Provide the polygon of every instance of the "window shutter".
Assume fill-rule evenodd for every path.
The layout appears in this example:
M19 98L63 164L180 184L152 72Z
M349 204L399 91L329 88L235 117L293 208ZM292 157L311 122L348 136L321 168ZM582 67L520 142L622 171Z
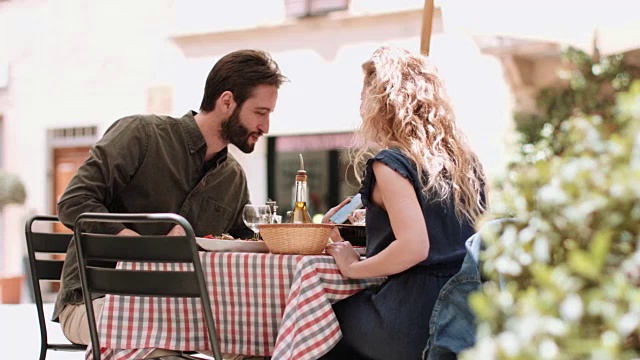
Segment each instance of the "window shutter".
M320 15L335 11L348 10L349 0L309 0L310 6L310 10L309 8L310 15Z
M301 17L308 16L323 15L333 11L348 10L349 0L285 0L285 10L287 17Z
M295 17L293 18L303 17L308 15L308 0L285 0L285 12L287 17Z

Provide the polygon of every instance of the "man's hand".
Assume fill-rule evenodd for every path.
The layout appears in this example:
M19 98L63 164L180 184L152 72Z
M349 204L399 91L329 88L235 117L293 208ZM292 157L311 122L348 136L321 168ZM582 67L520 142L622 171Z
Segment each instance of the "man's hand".
M168 236L186 236L186 233L183 227L179 225L175 225L167 235Z

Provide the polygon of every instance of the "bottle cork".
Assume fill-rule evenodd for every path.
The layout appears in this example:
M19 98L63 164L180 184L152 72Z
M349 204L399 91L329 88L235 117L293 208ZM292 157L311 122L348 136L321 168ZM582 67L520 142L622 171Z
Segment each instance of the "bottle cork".
M302 181L306 182L307 181L307 177L306 172L305 170L298 170L297 174L296 175L296 181Z
M299 154L300 166L300 170L297 171L296 177L296 181L302 181L306 182L307 181L307 177L306 172L304 169L304 163L303 159L302 154Z

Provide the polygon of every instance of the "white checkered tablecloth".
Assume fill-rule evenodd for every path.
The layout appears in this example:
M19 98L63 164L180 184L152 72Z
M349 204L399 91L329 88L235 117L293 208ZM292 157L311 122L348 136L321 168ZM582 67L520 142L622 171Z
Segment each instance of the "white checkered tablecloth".
M331 349L341 337L339 325L330 304L354 294L367 287L380 284L382 279L353 280L342 277L332 257L324 255L310 256L249 253L222 253L200 252L201 260L208 288L222 352L248 355L271 356L275 359L316 359ZM155 348L189 351L202 351L210 349L206 333L206 327L199 299L175 299L108 295L99 320L99 329L102 359L133 359L143 357ZM160 269L170 271L184 271L188 264L128 263L121 266L130 269ZM86 359L93 359L90 347L86 354Z

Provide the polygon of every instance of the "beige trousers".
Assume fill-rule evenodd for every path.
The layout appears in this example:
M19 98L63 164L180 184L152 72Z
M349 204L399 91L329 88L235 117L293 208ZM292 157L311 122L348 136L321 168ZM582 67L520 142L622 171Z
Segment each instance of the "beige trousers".
M67 339L73 343L80 344L89 345L91 341L90 337L89 326L86 309L84 304L80 304L76 305L66 305L58 317L64 334ZM179 354L179 352L161 349L156 349L144 359ZM98 318L103 307L105 298L104 297L93 300L93 307L95 316Z
M62 311L59 316L59 320L64 334L67 339L73 343L87 345L91 343L87 316L87 312L83 303L78 305L67 305ZM180 354L179 352L162 349L156 349L144 359ZM263 359L263 357L248 356L233 354L223 354L224 360L238 360ZM95 317L99 316L103 307L105 298L104 297L93 300L93 306ZM212 356L211 352L205 351L201 353Z

